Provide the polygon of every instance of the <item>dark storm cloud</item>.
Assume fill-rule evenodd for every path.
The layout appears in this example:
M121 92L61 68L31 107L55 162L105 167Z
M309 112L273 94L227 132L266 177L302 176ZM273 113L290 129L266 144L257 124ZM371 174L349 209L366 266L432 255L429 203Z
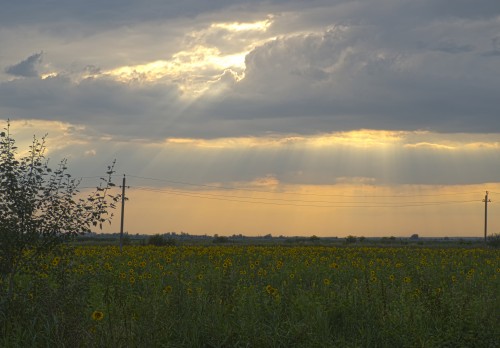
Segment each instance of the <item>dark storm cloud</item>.
M14 65L8 66L5 70L6 73L14 76L27 77L38 77L38 73L36 69L37 65L41 63L42 59L43 52L39 52L30 56L26 59Z
M3 117L20 118L46 119L85 124L95 128L104 133L108 132L117 134L154 137L163 136L162 129L169 120L169 116L176 108L178 90L172 85L162 84L139 86L131 86L108 79L99 79L89 78L77 83L72 82L69 78L61 76L32 81L18 80L0 83L0 103ZM144 127L138 126L144 122Z
M210 1L192 0L179 2L147 1L125 1L27 1L6 3L0 13L0 27L17 29L11 33L27 40L29 35L17 28L34 28L40 39L50 41L51 49L45 73L56 73L55 77L0 82L0 117L52 119L91 125L105 133L142 138L183 137L213 138L281 133L310 134L363 128L401 130L426 129L441 132L500 132L500 122L497 96L500 84L498 17L500 13L500 3L496 0L431 0L413 1L391 0L349 1ZM184 79L197 78L196 72L155 81L114 81L105 71L125 65L133 66L170 58L178 52L200 45L217 48L221 52L235 53L248 37L242 34L237 39L226 29L211 28L211 22L234 22L244 18L265 19L268 14L275 16L267 32L261 32L246 58L245 78L237 82L227 78L230 74L208 69L211 86L227 85L223 93L190 98L180 85ZM2 70L18 76L36 76L39 57L35 56ZM3 51L0 62L5 67L24 56L5 61ZM69 40L71 30L83 37ZM53 25L60 25L68 30L54 31ZM82 80L79 75L94 77ZM169 27L170 20L175 21L173 28ZM215 84L216 76L224 76Z
M437 51L440 51L448 53L455 54L467 52L470 52L474 50L474 46L470 44L460 44L450 41L444 41L446 42L441 42L436 45L433 49Z
M483 53L483 56L490 57L496 57L500 56L500 36L496 36L498 37L494 37L491 41L492 45L492 49L488 51Z
M498 65L481 57L468 46L447 45L435 53L425 51L411 54L393 49L373 50L366 32L353 33L339 33L334 30L323 34L298 36L288 39L279 39L257 48L246 57L246 78L234 88L233 98L226 98L219 103L207 107L204 112L214 116L232 119L258 119L261 125L274 124L274 129L295 125L300 132L319 132L323 130L347 130L361 128L384 129L428 129L441 132L500 132L500 120L498 116L497 92L500 88L500 82L490 71L498 70ZM455 56L464 56L458 60Z
M131 0L110 0L106 1L94 0L81 1L75 0L59 0L51 1L27 0L22 2L15 1L2 3L2 11L0 11L0 27L4 26L31 25L38 23L71 22L87 25L91 24L90 30L95 29L109 28L118 25L129 25L144 21L167 20L180 17L195 17L203 13L212 13L228 7L245 7L258 5L262 6L301 3L297 0L263 0L213 0L209 1L199 0L170 1L156 0L139 1ZM300 6L314 5L315 0Z

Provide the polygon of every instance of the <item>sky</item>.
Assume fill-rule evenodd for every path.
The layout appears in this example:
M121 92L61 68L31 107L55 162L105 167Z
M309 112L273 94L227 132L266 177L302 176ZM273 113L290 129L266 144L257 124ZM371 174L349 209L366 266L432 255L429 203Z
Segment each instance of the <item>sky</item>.
M82 179L82 190L97 185L107 166L116 158L116 184L120 184L124 173L127 179L125 229L129 234L183 232L194 234L244 235L390 236L484 236L484 194L489 190L488 233L500 233L500 23L500 3L496 0L308 0L249 0L121 1L29 0L18 2L1 0L0 23L0 122L11 119L11 130L21 149L27 147L33 136L47 135L48 156L53 164L66 157L73 176ZM119 231L119 208L114 221L104 232Z

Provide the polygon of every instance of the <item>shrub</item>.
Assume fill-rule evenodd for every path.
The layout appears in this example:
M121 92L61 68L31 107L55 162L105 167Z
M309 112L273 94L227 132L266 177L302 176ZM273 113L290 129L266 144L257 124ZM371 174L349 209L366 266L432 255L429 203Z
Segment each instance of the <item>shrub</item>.
M350 235L345 238L346 243L351 244L356 243L357 239L357 237L355 236Z
M15 141L10 132L10 121L0 135L0 284L7 285L0 288L0 296L6 290L6 299L10 300L14 291L14 281L17 274L24 272L37 259L50 252L62 242L73 236L90 232L92 227L102 228L102 224L111 221L112 215L108 211L115 208L114 203L119 200L120 195L109 195L109 189L114 185L111 180L114 172L114 163L108 167L107 178L103 178L100 186L88 196L78 198L79 193L78 189L79 181L73 179L67 171L67 161L63 159L54 170L49 167L48 161L45 157L45 136L39 141L35 136L26 155L19 157Z
M496 233L496 234L489 235L487 238L487 245L494 248L500 248L500 233Z
M163 246L173 246L176 244L175 240L171 238L165 239L164 236L163 236L159 234L155 234L157 235L150 236L148 239L148 245Z

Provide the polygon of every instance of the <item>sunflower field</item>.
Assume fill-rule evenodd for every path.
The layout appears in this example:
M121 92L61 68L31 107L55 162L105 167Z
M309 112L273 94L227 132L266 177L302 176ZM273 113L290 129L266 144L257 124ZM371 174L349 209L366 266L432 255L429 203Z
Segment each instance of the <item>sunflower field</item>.
M500 251L492 249L393 247L255 246L180 246L174 247L126 246L121 253L117 247L99 246L75 247L64 246L49 256L33 260L16 279L14 296L7 301L4 296L0 304L0 346L5 347L337 347L500 347ZM6 293L6 284L0 284L0 296Z

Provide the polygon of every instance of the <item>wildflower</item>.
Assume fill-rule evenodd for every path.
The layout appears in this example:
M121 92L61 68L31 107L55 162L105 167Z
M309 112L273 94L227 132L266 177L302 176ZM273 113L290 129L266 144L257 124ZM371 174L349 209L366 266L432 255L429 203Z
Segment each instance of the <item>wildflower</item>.
M411 278L407 276L403 278L404 283L411 283Z
M130 284L134 284L135 283L135 279L132 275L129 279Z
M389 280L392 282L395 280L395 276L392 274L389 276Z
M168 285L164 287L163 292L163 293L167 294L172 292L172 286Z
M328 286L329 284L330 286L331 281L330 283L330 279L326 278L323 280L324 285Z
M289 275L290 279L294 279L295 278L295 274L293 273L292 273Z
M55 257L52 261L52 265L54 266L58 266L58 265L60 261L60 257Z
M197 277L198 280L202 280L203 279L203 275L202 274L198 274Z
M91 316L92 320L97 321L101 321L104 317L104 313L100 311L94 311Z

